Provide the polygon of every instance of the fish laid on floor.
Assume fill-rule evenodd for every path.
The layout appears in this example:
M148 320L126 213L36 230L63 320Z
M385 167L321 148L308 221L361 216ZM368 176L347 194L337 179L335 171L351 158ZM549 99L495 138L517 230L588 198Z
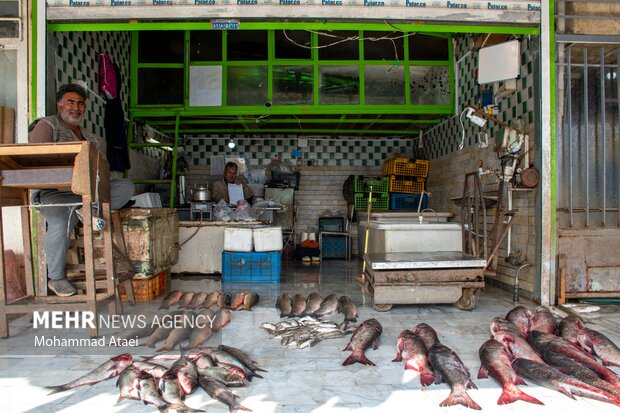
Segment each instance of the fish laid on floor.
M357 322L358 312L357 308L349 297L344 295L339 298L339 310L344 316L344 321Z
M502 344L513 358L523 358L542 363L543 361L539 354L532 347L520 334L513 333L509 331L503 331L501 330L493 333L493 338Z
M530 319L529 324L528 334L534 331L538 331L551 334L556 334L558 329L558 324L555 317L547 307L542 306L538 306Z
M211 324L211 329L215 332L219 331L231 321L231 310L224 308L219 308L213 316L213 320Z
M222 292L218 299L217 303L218 307L222 309L223 308L229 309L231 305L232 299L233 298L231 293L227 292Z
M575 316L571 315L561 320L559 327L560 336L564 339L568 341L577 346L579 346L578 337L579 331L585 327L583 321L579 318Z
M191 394L195 389L198 385L198 375L196 365L190 360L186 356L182 356L177 360L173 363L169 370L177 376L180 386L185 393L186 394Z
M219 291L213 291L208 294L208 296L203 305L203 307L208 309L209 308L214 305L216 305L218 301L221 294L221 292Z
M301 316L304 314L306 306L306 300L304 296L300 294L295 294L293 298L292 299L292 308L290 314L291 317L296 317Z
M596 355L602 360L602 364L606 366L609 365L620 367L620 349L605 335L597 331L588 328L584 328L577 334L577 339L582 348L591 353Z
M243 363L249 368L259 371L268 371L259 367L256 361L252 359L252 357L247 353L237 348L221 344L217 348L230 354L235 357Z
M119 374L116 385L120 390L120 394L118 399L117 404L126 399L140 400L138 385L138 377L140 372L141 371L131 365Z
M231 310L235 311L239 309L243 304L244 298L247 292L236 292L232 297L230 307Z
M427 350L435 344L440 342L439 341L436 331L432 327L425 323L420 323L415 326L412 332L421 338L426 346Z
M199 379L200 386L214 399L226 404L229 408L229 412L233 413L239 410L252 411L252 410L241 405L238 400L238 396L228 389L225 384L218 380L204 376Z
M320 317L331 314L338 311L339 306L339 302L337 294L330 294L323 300L318 310L313 315L317 317Z
M393 362L405 361L405 369L417 371L420 375L420 379L422 386L427 386L434 382L435 377L431 369L426 347L422 339L409 330L403 330L399 335L397 341L397 353Z
M601 401L606 402L620 406L620 398L617 397L601 389L592 386L562 372L556 368L543 363L539 363L529 360L517 358L512 364L517 374L541 386L558 391L573 399L575 395Z
M192 299L187 307L190 309L197 309L201 307L202 307L208 296L208 293L204 292L197 292L192 298Z
M260 298L258 294L254 292L250 292L244 296L244 299L242 307L244 310L251 311L251 308L257 304L258 304Z
M159 393L156 379L145 372L141 372L138 377L138 384L140 399L145 404L150 404L154 405L157 409L163 412L170 406L162 397Z
M435 383L445 382L451 387L451 391L448 397L440 403L441 407L451 406L459 404L472 409L481 410L481 407L468 395L467 390L468 388L478 389L470 378L470 374L468 370L454 351L442 344L436 343L429 350L429 357L433 371L435 375Z
M320 307L322 301L322 297L316 292L312 292L306 299L306 304L305 315L314 315L314 314Z
M191 302L191 301L196 293L194 292L185 292L181 298L180 299L178 305L179 308L187 308Z
M526 385L522 378L518 376L512 367L512 359L502 344L494 339L489 339L479 348L479 355L481 363L477 378L480 379L490 377L494 379L501 385L503 390L497 402L498 405L502 405L512 403L520 400L535 404L544 405L544 403L520 390L516 385L521 384Z
M126 353L113 357L90 372L68 383L61 385L46 387L52 390L49 394L53 394L77 387L87 385L92 385L104 380L117 376L129 366L133 363L133 358L130 354Z
M279 297L276 302L276 308L280 311L280 315L281 319L283 317L290 316L292 309L292 301L289 295L285 293L282 293Z
M364 321L355 329L349 342L343 351L352 351L351 355L345 359L342 365L345 366L357 363L374 366L375 364L365 356L365 350L371 347L376 350L379 345L379 338L383 330L381 324L376 319L372 318Z
M287 321L282 321L275 324L268 323L264 323L260 326L267 331L271 336L278 337L282 337L281 344L289 346L295 346L299 348L313 347L320 342L327 339L339 338L353 331L356 326L349 327L347 322L341 323L340 325L333 322L321 321L310 316L306 316L298 320L294 319Z
M174 290L169 293L168 293L164 299L163 298L162 305L158 308L163 309L169 309L171 305L177 304L181 298L183 296L184 292L179 290Z
M177 411L190 412L201 412L205 410L194 409L184 404L185 394L180 385L176 374L171 371L169 371L161 377L158 382L158 386L162 399L169 404L168 409L173 409Z
M167 367L154 363L147 361L134 361L131 366L132 367L145 372L158 379L163 376L168 369ZM179 356L175 357L178 358Z
M506 316L506 320L513 322L517 327L522 337L527 337L529 330L529 326L530 320L533 316L533 312L529 309L523 306L517 306L509 311Z
M512 322L500 317L495 317L491 322L489 327L492 337L495 332L502 331L507 331L517 335L521 336L521 333L515 324Z

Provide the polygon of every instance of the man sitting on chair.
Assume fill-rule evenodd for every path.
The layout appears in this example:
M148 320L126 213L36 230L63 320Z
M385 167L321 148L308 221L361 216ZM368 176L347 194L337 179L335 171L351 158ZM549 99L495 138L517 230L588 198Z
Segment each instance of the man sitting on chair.
M29 143L36 143L82 141L90 141L105 157L106 149L106 143L103 138L91 133L80 126L85 110L85 102L87 98L87 91L76 83L61 86L56 97L58 114L45 117L39 120L29 134ZM59 296L70 296L76 294L76 290L67 279L65 267L65 258L69 245L70 234L78 221L78 217L75 213L75 207L67 206L45 206L40 209L47 222L47 230L45 238L45 251L47 262L48 288ZM110 185L111 198L110 203L111 209L118 209L125 205L134 194L134 183L119 177L113 180L111 176ZM33 202L44 205L81 203L82 197L71 192L64 192L52 189L43 189L33 195Z

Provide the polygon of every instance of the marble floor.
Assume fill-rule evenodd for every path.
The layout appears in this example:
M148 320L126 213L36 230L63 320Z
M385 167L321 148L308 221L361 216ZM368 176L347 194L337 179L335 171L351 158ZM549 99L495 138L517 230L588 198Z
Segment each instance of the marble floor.
M452 305L417 305L395 306L388 312L375 312L371 298L354 279L361 273L361 262L333 260L318 264L283 263L281 284L222 284L213 277L182 277L172 279L172 288L190 291L222 289L236 291L249 288L260 294L260 302L250 311L233 312L231 323L210 338L206 345L228 344L247 351L267 370L262 379L255 378L247 387L234 389L242 405L255 412L265 413L346 412L382 412L417 411L426 413L472 411L461 406L439 407L440 402L449 395L449 386L442 384L422 388L417 373L404 370L402 363L393 363L397 335L423 321L435 329L443 343L457 352L468 368L478 389L469 391L470 396L486 411L513 413L527 409L530 413L563 411L617 412L619 407L588 399L572 400L560 393L531 384L522 389L543 402L544 407L520 402L502 406L496 405L502 389L493 380L476 378L479 366L478 348L489 337L488 324L493 317L505 315L513 306L511 294L491 286L479 293L477 308L470 312L460 311ZM89 338L85 330L73 329L46 330L33 328L30 316L24 316L11 321L11 337L0 341L0 396L2 412L124 412L153 412L158 410L130 399L116 404L119 392L114 379L52 395L45 387L68 382L90 371L113 355L128 352L135 356L153 354L154 350L147 347L34 347L35 338L42 335L63 338ZM332 293L349 295L359 308L359 322L374 317L383 325L380 348L365 353L377 366L351 365L344 368L341 364L349 353L341 351L349 341L348 337L323 341L314 347L302 349L283 346L259 327L263 322L279 322L279 315L273 304L280 292L307 294L317 291L324 297ZM596 319L595 327L620 344L620 311L612 305L588 316ZM215 413L229 411L226 406L210 398L201 388L185 399L188 406ZM126 315L158 314L159 300L126 308ZM109 338L120 330L103 327L101 334ZM340 322L343 315L334 313L330 319ZM522 304L534 308L534 303L522 299Z

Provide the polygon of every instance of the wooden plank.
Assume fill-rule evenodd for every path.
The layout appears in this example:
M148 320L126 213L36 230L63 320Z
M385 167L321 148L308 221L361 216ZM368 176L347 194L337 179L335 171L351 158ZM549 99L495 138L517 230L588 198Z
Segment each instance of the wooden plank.
M562 304L566 303L566 254L559 254L559 260L558 266L560 271L559 275L558 298L558 304Z
M58 189L67 190L71 188L73 173L73 168L46 168L44 169L32 169L10 170L4 170L0 171L0 175L2 178L2 185L6 187L34 189Z

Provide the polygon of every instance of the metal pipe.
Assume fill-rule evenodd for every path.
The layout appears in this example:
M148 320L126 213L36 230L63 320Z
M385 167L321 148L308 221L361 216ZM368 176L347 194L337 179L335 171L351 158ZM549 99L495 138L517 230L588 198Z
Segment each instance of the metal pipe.
M569 175L569 185L568 189L569 203L569 226L573 227L574 223L573 210L573 139L572 128L573 124L572 115L572 69L571 65L572 53L572 46L569 46L567 52L567 61L568 65L567 74L567 83L568 93L567 91L568 100L567 104L568 108L568 134L569 140L568 144L569 158L569 163L568 167Z
M584 72L584 84L583 88L584 110L584 120L585 134L584 138L585 146L585 187L585 195L586 221L585 226L589 227L590 220L589 205L589 135L588 114L589 110L588 97L588 50L587 46L584 50L584 64L583 68Z
M601 162L603 171L602 172L602 226L605 227L606 223L606 214L605 210L606 202L606 187L607 163L604 161L607 159L606 154L606 135L605 131L606 125L606 111L605 88L605 62L604 49L602 46L600 49L600 91L601 107L600 112L601 112L602 146L602 158L603 162Z
M617 50L616 67L616 75L617 93L616 97L617 103L616 105L618 114L618 118L616 123L618 127L618 132L617 137L620 137L620 49ZM618 214L617 221L618 221L617 225L620 226L620 196L617 196L618 202ZM620 164L620 152L616 151L618 158L618 164ZM620 169L616 181L616 182L620 182ZM617 187L616 191L620 191Z
M506 257L509 258L511 253L511 233L512 227L509 227L508 229L506 241L507 243L506 249L507 247ZM512 209L512 200L513 202L512 195L512 191L509 190L507 194L508 199L507 200L508 205L507 206L508 210L511 211Z
M519 274L521 270L527 267L532 266L534 265L530 263L526 263L524 264L523 264L517 269L513 286L513 301L515 304L519 304L520 299L519 294Z

